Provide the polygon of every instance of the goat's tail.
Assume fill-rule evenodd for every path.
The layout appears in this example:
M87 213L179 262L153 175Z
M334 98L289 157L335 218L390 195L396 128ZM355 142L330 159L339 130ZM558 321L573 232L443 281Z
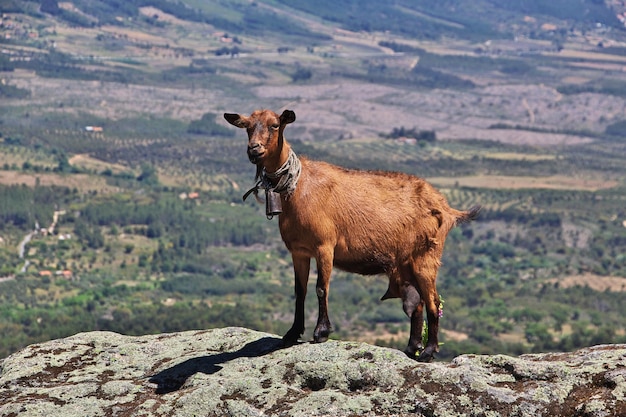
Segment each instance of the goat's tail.
M467 223L477 218L480 212L482 207L480 205L476 205L465 211L461 212L461 214L456 220L456 225Z

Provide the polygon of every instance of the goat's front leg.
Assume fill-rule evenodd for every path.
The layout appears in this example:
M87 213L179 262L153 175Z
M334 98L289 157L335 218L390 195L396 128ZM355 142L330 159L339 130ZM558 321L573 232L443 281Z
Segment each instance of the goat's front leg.
M294 321L291 329L287 332L283 338L283 342L286 346L290 346L296 344L299 338L303 334L305 327L305 315L304 311L308 280L310 268L310 257L304 256L297 256L292 254L292 259L294 271L294 278L295 294L296 298L295 307Z
M316 262L318 271L318 275L316 287L316 294L318 298L319 307L317 324L314 333L314 343L320 343L327 341L330 334L333 330L328 314L328 298L330 282L333 264L333 248L321 248L316 258Z

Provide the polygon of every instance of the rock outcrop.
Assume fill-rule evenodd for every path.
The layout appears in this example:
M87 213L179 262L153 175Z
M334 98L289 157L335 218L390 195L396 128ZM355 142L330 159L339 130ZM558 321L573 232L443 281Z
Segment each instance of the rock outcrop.
M361 343L332 341L322 344L305 343L284 349L278 336L240 328L219 329L134 337L107 332L82 333L71 337L30 346L0 362L0 416L318 416L626 416L626 345L602 345L567 353L526 354L520 357L463 355L448 363L421 364L407 358L402 352Z

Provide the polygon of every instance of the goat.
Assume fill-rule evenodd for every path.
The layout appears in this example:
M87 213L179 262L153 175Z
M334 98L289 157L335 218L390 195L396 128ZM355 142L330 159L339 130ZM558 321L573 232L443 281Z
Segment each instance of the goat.
M285 126L295 121L295 112L286 109L280 116L271 110L258 110L248 116L225 112L224 117L230 124L247 130L248 140L247 154L250 162L257 166L257 183L243 198L262 189L266 191L268 217L278 214L280 235L292 257L295 280L295 311L293 325L283 338L285 346L295 345L305 329L304 309L311 259L315 257L317 269L316 293L319 303L318 320L313 334L315 343L325 342L333 330L328 314L329 284L333 267L364 275L387 274L389 281L388 288L382 299L401 298L404 312L410 319L410 337L405 353L411 358L426 362L431 361L438 350L438 329L440 300L435 285L446 236L455 225L476 219L481 206L462 211L451 208L441 193L423 179L407 174L395 172L349 170L327 163L297 157L283 135ZM428 331L426 348L422 345L423 306L427 309Z

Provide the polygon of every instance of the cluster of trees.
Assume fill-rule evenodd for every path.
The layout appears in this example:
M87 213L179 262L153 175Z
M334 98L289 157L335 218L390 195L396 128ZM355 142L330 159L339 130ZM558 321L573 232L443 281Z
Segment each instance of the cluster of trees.
M183 201L175 197L169 198L157 198L146 201L137 202L117 200L89 204L80 211L78 216L70 214L63 217L63 226L73 226L73 233L85 250L98 250L104 248L106 244L103 228L119 231L123 231L126 235L138 235L158 242L156 249L148 253L141 254L137 260L139 268L150 273L165 274L183 272L213 275L216 270L220 271L219 276L228 276L233 270L220 264L207 265L206 258L211 247L232 245L237 246L247 246L267 243L269 238L266 222L256 211L247 206L233 207L224 203L213 203L198 206L194 201ZM127 254L133 251L132 247L124 250Z
M404 85L427 89L469 89L474 87L474 83L469 80L422 65L417 65L410 71L390 66L376 61L373 61L368 64L366 75L359 72L351 72L345 71L338 74L348 78L353 78L367 81L371 83L393 85Z
M523 76L530 74L537 71L534 66L522 60L517 60L504 57L476 56L465 56L461 55L457 56L436 54L427 52L426 50L402 43L391 41L381 41L378 45L389 48L396 52L419 56L419 64L423 67L438 69L454 68L461 69L466 73L484 73L488 71L499 72L510 75Z
M225 46L215 51L215 55L218 56L222 56L229 55L232 57L238 56L241 52L240 48L238 46L234 46L231 48Z
M290 323L270 319L278 311L291 311L291 269L285 249L275 255L285 261L270 261L253 252L237 260L237 247L261 244L266 248L281 247L275 225L266 221L256 206L231 206L228 192L198 201L178 199L177 190L166 190L157 184L145 183L143 193L85 199L75 191L57 187L0 186L0 214L5 232L9 224L29 231L35 217L45 224L57 205L75 208L60 219L60 228L71 229L75 239L68 243L32 242L38 254L54 265L69 265L85 257L96 259L116 251L107 248L113 241L110 236L121 233L155 241L154 249L124 248L125 263L128 269L85 270L77 281L59 281L24 275L2 284L3 307L0 311L1 354L31 342L92 329L105 329L134 334L236 324L281 333ZM570 349L589 343L613 343L622 339L618 332L624 312L616 292L601 295L581 286L567 289L536 285L542 277L560 275L578 266L595 268L597 274L626 273L620 263L626 250L626 232L603 223L585 247L577 249L563 245L563 212L551 210L566 204L569 211L578 210L577 216L596 213L589 203L592 194L577 191L555 192L524 190L464 190L459 196L470 194L482 201L508 201L507 208L485 207L481 220L482 228L455 229L449 237L438 289L447 301L443 327L469 335L467 341L446 341L441 355L446 358L459 353L521 353L533 350ZM330 301L335 303L337 336L348 339L363 330L374 331L382 326L392 333L407 330L408 323L398 303L377 301L385 288L384 278L366 278L336 272ZM506 344L498 336L512 331L521 334L519 342ZM378 343L402 347L406 337L399 335L396 340ZM489 224L506 223L511 231L489 229ZM117 282L124 275L138 283L129 287ZM48 214L24 213L23 207L37 207ZM528 203L532 199L534 212L510 202ZM0 259L13 266L6 251L0 250ZM170 298L179 301L168 307L161 301ZM158 284L145 278L151 276L162 277ZM57 299L49 297L58 294L70 294ZM231 246L232 253L218 249ZM599 200L603 204L612 204L610 200Z
M281 334L289 327L289 322L274 320L277 311L290 311L289 286L272 284L253 278L212 276L207 274L184 273L172 275L157 286L142 284L130 286L116 283L115 277L81 276L82 283L60 282L47 284L65 287L77 294L57 301L54 308L43 303L34 296L36 288L42 288L42 283L22 278L4 283L0 313L0 357L34 341L61 337L87 330L109 330L127 334L140 334L237 325ZM476 353L498 353L519 354L531 351L569 350L601 343L623 343L626 339L615 332L621 322L620 294L605 294L601 311L596 308L598 294L584 287L575 287L564 290L551 286L538 292L529 289L511 296L523 299L523 304L507 298L506 291L491 292L479 282L472 282L471 286L458 293L446 288L446 307L441 328L466 333L470 337L462 341L446 340L441 350L440 358L448 359L459 354ZM338 337L350 339L364 330L375 331L382 325L392 334L409 329L399 302L389 301L381 303L377 299L384 290L384 279L376 281L336 274L331 299L331 307L336 314L333 318ZM499 334L512 331L521 328L519 342L505 343L498 338ZM407 340L403 334L377 343L402 349ZM171 305L161 302L168 297L182 300ZM18 301L29 308L16 308ZM253 269L247 273L257 275L259 271ZM210 299L211 303L192 301ZM472 307L465 299L477 304ZM250 263L243 268L255 268ZM48 291L55 292L51 286Z
M233 129L229 129L221 125L216 122L219 115L209 112L202 115L201 119L191 121L187 130L188 133L201 135L230 137L235 135Z
M622 120L611 124L606 127L605 132L607 135L617 137L622 137L622 138L626 136L626 120Z
M294 83L308 81L312 78L313 74L312 70L308 68L300 67L298 67L295 72L291 75L292 80Z
M161 333L229 326L240 326L272 332L280 333L274 321L269 318L269 314L260 314L259 306L244 302L233 304L225 304L209 307L205 304L197 305L186 303L178 303L173 306L166 306L160 303L135 305L130 308L117 308L109 316L101 307L101 298L85 302L78 300L67 301L54 308L40 307L24 310L0 310L0 359L36 341L43 341L61 338L87 330L112 331L132 335ZM133 293L127 290L126 295Z
M189 84L206 82L203 78L216 73L216 69L200 60L194 60L190 65L177 67L157 73L140 72L140 68L111 69L93 57L89 61L89 68L85 68L84 61L80 61L69 55L54 49L45 53L32 53L29 60L21 60L5 65L0 60L0 68L5 66L10 70L17 68L22 68L35 71L37 75L50 78L61 78L75 80L113 82L125 84L168 83ZM23 98L31 95L29 91L8 85L0 91L0 96L4 94L8 95L12 98ZM134 60L128 62L137 66L142 65ZM193 52L187 51L192 56Z
M32 188L25 185L4 185L0 184L0 222L2 226L1 230L10 227L14 227L22 231L29 230L33 230L36 223L46 227L52 220L53 213L58 206L66 204L77 196L77 190L71 190L66 187L38 187Z
M587 93L605 94L620 97L626 97L626 82L616 79L607 78L607 79L601 81L591 82L583 84L568 84L560 86L556 90L562 94L569 95Z
M21 88L8 84L0 83L0 96L9 99L22 99L30 97L30 91L26 89ZM1 67L0 71L2 71Z
M603 0L583 0L578 4L574 4L567 0L558 0L547 3L540 0L530 0L525 2L507 1L502 3L502 7L508 10L523 13L544 15L556 17L560 19L592 23L600 22L617 27L619 26L619 22L612 11ZM585 7L585 13L580 12L580 7Z
M50 78L62 78L75 80L98 81L104 81L126 83L134 82L141 83L144 76L130 70L122 71L114 71L106 69L87 69L78 61L66 54L53 50L46 53L34 53L29 60L21 60L14 63L14 68L24 68L30 70L35 71L37 75ZM96 67L102 65L94 60L91 64Z
M85 15L68 10L64 8L60 8L57 0L41 0L40 12L50 14L64 20L72 25L83 27L90 27L95 26L98 21L94 18L89 18Z
M59 7L57 0L42 0L40 10L41 12L53 15L66 21L71 24L84 27L91 27L105 24L118 25L123 24L116 18L120 16L135 17L139 17L139 7L146 6L153 6L182 18L189 20L197 20L196 13L187 7L181 4L172 4L166 1L160 0L134 0L122 2L112 0L108 0L96 2L84 1L79 0L74 4L84 13L78 13L65 9Z
M433 130L418 130L416 127L408 129L404 127L399 127L401 128L394 127L389 134L380 134L380 136L387 139L410 138L430 143L434 143L436 140L436 132Z

